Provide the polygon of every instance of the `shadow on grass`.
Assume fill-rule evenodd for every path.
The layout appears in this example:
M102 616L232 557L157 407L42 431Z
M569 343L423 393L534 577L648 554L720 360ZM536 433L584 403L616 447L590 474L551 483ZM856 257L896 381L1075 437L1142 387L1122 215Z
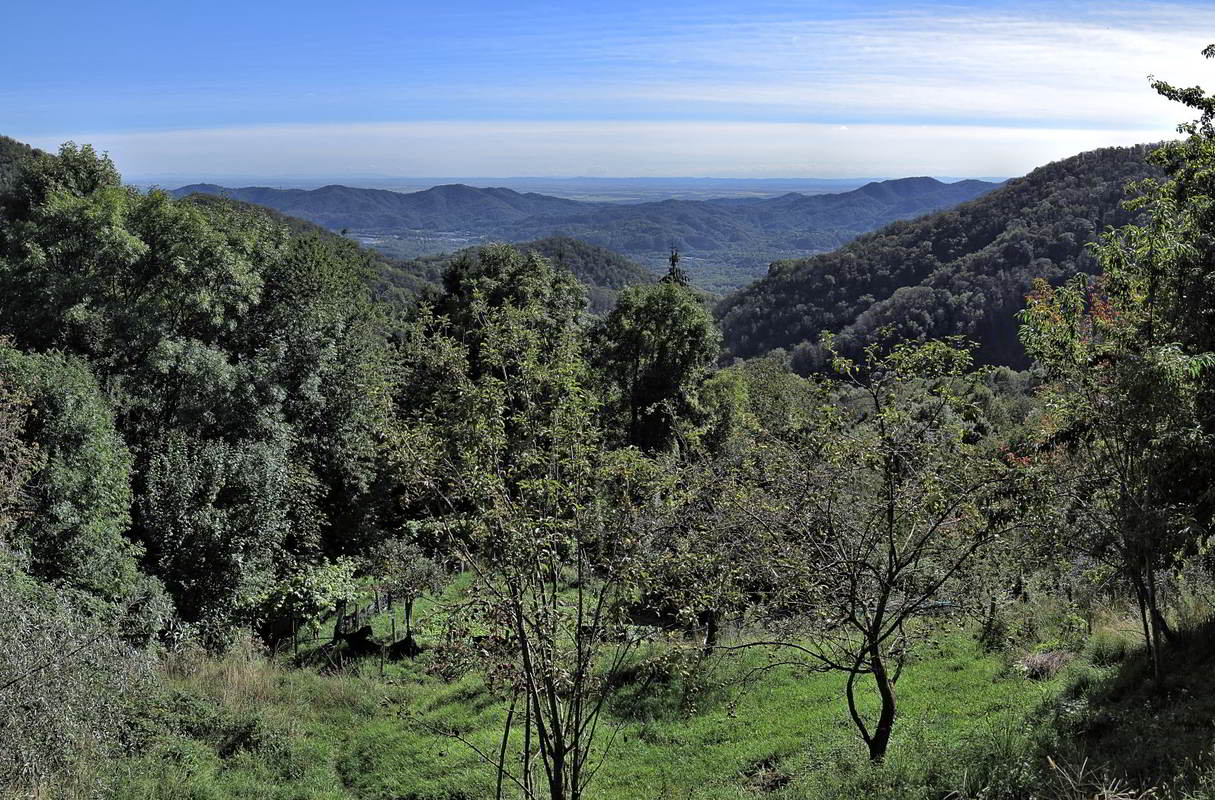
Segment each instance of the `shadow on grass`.
M369 625L336 640L325 640L310 649L300 652L289 659L289 663L296 668L309 668L326 675L338 674L363 662L373 662L381 659L390 663L416 660L426 649L411 636L387 644L373 636Z
M1154 787L1171 795L1194 787L1211 765L1212 747L1215 743L1215 619L1191 629L1179 632L1163 655L1161 680L1155 681L1147 656L1142 649L1130 653L1111 673L1088 665L1077 665L1061 698L1044 711L1046 727L1054 735L1054 756L1075 764L1084 763L1141 789Z
M737 681L729 666L719 658L702 656L699 650L671 651L659 657L639 659L609 677L610 697L607 710L616 719L623 722L650 722L686 719L723 705L731 698L730 689Z

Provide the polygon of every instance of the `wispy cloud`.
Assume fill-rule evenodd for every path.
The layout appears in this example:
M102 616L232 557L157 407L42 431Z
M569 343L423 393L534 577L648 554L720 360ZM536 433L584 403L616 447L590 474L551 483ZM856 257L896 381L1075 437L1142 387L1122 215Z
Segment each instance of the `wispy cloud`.
M892 0L863 11L780 0L755 0L744 7L718 1L556 8L522 1L463 16L431 10L427 28L369 18L343 35L311 29L255 47L246 29L219 59L191 58L188 50L162 72L142 65L128 81L93 82L87 69L0 88L0 124L8 133L50 144L67 137L102 144L133 174L168 173L271 175L375 173L400 175L647 174L893 175L918 173L1014 174L1087 147L1164 139L1189 112L1158 97L1146 84L1149 73L1179 84L1215 83L1215 65L1198 55L1215 33L1215 1L1172 3L1020 2L914 5Z
M1024 7L1017 12L966 9L952 6L856 15L841 19L742 19L689 27L664 34L624 36L587 45L581 57L619 66L615 75L602 75L579 88L583 99L666 108L675 113L845 121L874 120L1048 125L1118 128L1172 126L1179 112L1147 87L1149 73L1188 85L1211 75L1198 54L1215 28L1215 8L1146 4L1127 6Z

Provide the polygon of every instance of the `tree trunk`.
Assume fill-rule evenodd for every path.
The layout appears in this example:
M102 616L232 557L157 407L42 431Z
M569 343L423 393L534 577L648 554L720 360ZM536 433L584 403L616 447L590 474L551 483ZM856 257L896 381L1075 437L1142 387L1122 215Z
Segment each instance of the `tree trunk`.
M408 598L403 600L402 604L403 608L403 616L405 624L405 633L403 641L403 651L408 657L413 658L421 651L412 634L412 614L413 600Z
M879 645L871 646L871 664L880 700L880 709L879 718L872 737L869 742L869 752L871 761L877 763L883 760L887 751L894 724L896 708L896 699L894 685L885 667Z
M1155 571L1149 562L1147 577L1147 585L1149 606L1157 639L1157 647L1160 646L1161 635L1163 635L1163 640L1171 643L1175 641L1175 634L1165 619L1159 607L1159 600L1155 578Z
M1147 590L1142 576L1138 570L1134 570L1131 575L1131 579L1135 592L1141 620L1146 647L1152 667L1154 679L1158 681L1160 677L1160 666L1159 653L1156 646L1157 638L1154 634L1155 625L1149 603Z
M551 767L552 771L549 781L550 795L550 800L571 800L567 796L565 782L565 755L561 750L561 746L559 742L554 748L552 755Z
M715 610L711 610L707 612L705 641L704 642L703 652L704 656L710 656L714 652L718 642L719 634L719 613Z

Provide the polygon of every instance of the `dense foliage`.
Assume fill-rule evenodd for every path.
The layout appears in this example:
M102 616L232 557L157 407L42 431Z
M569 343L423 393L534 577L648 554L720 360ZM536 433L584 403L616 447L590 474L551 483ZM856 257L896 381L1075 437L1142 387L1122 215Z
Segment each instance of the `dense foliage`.
M373 297L404 308L412 305L418 296L433 288L441 277L442 269L432 267L421 260L407 260L393 257L375 250L359 248L356 243L337 233L301 218L286 215L268 207L223 196L201 192L183 195L175 191L174 196L179 196L193 204L233 209L240 209L242 213L253 215L261 214L279 226L285 227L296 234L314 237L325 241L327 245L343 253L350 259L367 263L365 269L370 278Z
M622 293L615 308L592 333L598 345L590 358L605 382L606 429L623 432L622 441L648 452L673 448L687 451L706 415L700 396L714 359L720 348L720 337L706 308L696 295L675 282L664 281L654 286L635 287Z
M180 203L157 191L144 195L121 186L112 164L86 148L65 145L58 156L36 159L5 197L0 233L0 326L19 348L47 352L45 356L12 357L13 369L44 412L32 434L47 452L49 477L40 490L55 513L42 515L38 523L62 528L50 539L74 536L117 543L125 535L142 547L145 565L164 580L186 622L201 624L255 618L256 610L278 581L375 537L375 509L366 499L375 479L376 437L385 417L385 345L379 313L367 298L365 259L320 237L294 236L262 215L233 207ZM129 567L106 570L82 549L95 581ZM67 575L70 563L53 558Z

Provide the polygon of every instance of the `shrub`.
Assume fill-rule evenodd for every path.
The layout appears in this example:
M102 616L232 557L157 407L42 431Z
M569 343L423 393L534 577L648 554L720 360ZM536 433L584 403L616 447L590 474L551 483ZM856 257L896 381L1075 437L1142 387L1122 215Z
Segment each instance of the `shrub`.
M1108 676L1101 669L1091 664L1078 660L1068 666L1062 695L1069 698L1084 698L1094 693Z

